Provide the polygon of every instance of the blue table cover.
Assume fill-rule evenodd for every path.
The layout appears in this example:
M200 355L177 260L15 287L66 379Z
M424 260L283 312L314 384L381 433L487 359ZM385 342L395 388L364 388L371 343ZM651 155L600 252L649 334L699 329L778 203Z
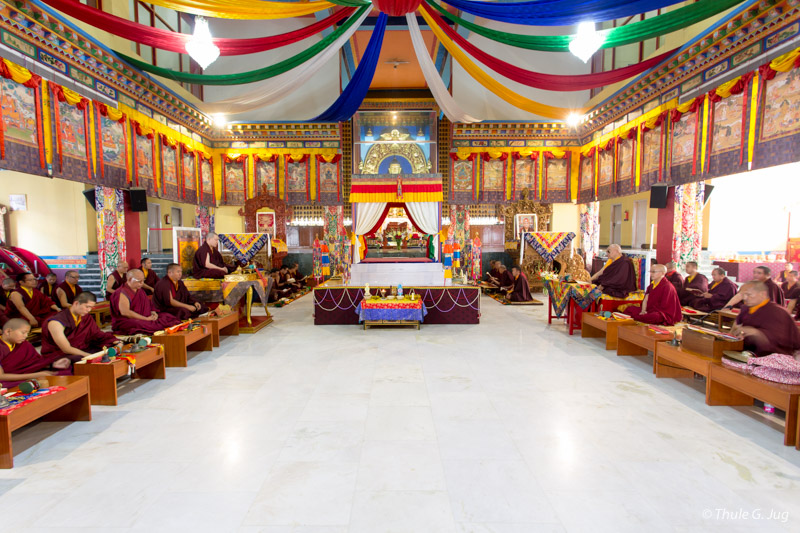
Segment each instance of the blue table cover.
M390 321L419 321L421 324L424 320L424 316L427 315L427 310L423 302L421 309L363 309L360 302L355 311L359 316L359 322L367 321L377 321L381 320Z

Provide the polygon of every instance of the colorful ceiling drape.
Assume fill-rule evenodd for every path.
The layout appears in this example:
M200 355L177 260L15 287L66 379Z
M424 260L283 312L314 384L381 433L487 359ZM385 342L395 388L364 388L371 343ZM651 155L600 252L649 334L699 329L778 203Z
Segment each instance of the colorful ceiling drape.
M215 18L244 19L254 19L258 20L290 18L312 14L322 10L334 7L332 3L325 1L317 0L309 2L300 2L294 3L262 0L257 2L236 0L147 0L149 3L177 11Z
M385 30L388 19L386 13L381 12L378 18L366 49L353 77L334 103L323 113L311 120L315 122L338 122L350 119L360 106L371 84L381 51Z

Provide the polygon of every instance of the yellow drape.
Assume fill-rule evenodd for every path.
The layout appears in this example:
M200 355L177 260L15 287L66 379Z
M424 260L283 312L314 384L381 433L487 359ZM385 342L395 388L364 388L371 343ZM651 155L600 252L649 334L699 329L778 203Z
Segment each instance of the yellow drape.
M709 123L709 108L711 104L708 94L706 94L703 104L702 126L702 141L700 159L700 174L705 168L705 162L709 131L710 124Z
M759 102L758 99L759 94L760 76L758 71L756 70L753 78L752 85L750 111L750 117L748 135L748 170L752 164L754 151L756 131L757 114Z
M294 3L271 1L232 0L147 0L149 3L182 12L217 18L240 19L278 19L305 16L325 9L334 8L335 5L325 1L299 2Z
M776 58L770 62L770 67L774 70L780 72L787 72L793 68L796 60L800 55L800 48L794 50Z
M80 102L84 97L80 94L66 87L62 86L62 90L66 100L67 104L74 106Z
M571 109L555 107L537 102L512 91L480 69L453 41L449 39L433 20L424 5L420 5L419 11L441 43L460 65L479 83L505 101L521 109L540 116L548 118L566 120L568 116L574 113L583 115L589 108Z
M12 77L11 79L19 84L23 84L30 80L32 76L32 74L28 69L18 65L6 59L1 59L6 65Z

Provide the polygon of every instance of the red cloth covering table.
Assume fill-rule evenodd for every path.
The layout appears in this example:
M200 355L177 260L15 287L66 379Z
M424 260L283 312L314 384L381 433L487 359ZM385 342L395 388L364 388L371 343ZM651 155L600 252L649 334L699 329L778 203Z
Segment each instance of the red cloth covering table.
M412 289L420 297L427 311L425 318L425 324L478 324L480 320L480 288L475 286L423 287L406 286L403 293L409 293ZM314 325L359 325L359 315L354 312L363 300L364 286L352 286L330 285L326 283L314 289ZM385 289L389 290L389 287L370 287L370 291L375 294L376 290Z
M596 307L596 301L603 295L594 285L563 282L559 280L543 280L549 298L548 313L548 324L552 323L552 319L566 319L570 335L572 335L575 329L581 329L583 311L594 311ZM567 315L563 314L566 309Z
M364 300L356 307L356 312L359 316L359 321L416 321L422 323L427 311L421 299L413 301L404 299L398 300L378 299L380 300Z

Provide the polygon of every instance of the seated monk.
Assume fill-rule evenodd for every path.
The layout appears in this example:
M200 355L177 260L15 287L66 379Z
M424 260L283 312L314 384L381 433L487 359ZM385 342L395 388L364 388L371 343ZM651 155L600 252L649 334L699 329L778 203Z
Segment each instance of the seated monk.
M524 302L533 300L529 287L527 278L518 266L514 265L512 268L513 285L508 292L507 299L514 302Z
M793 264L791 263L786 263L784 267L784 270L780 272L778 279L779 282L782 283L786 282L788 279L788 274L794 271Z
M0 306L4 312L8 303L8 298L12 292L16 289L16 283L14 279L9 277L7 277L2 280L2 290L0 290Z
M122 342L112 334L100 330L95 321L89 314L96 303L97 297L92 292L81 292L69 306L47 320L42 329L42 345L41 354L50 357L66 357L72 362L77 362L85 356L95 353L106 347L117 345L121 346Z
M676 293L680 295L681 291L683 290L684 280L682 276L677 269L677 265L674 261L670 261L665 265L667 270L666 275L664 276L666 280L670 282L674 287L676 289Z
M116 266L116 269L108 276L107 280L105 296L106 300L110 302L112 294L125 284L125 277L129 268L127 261L119 261Z
M785 306L785 300L782 289L770 278L771 270L765 266L756 266L753 271L753 281L757 283L763 283L767 288L769 292L769 297L771 301L782 307ZM730 309L738 306L743 300L743 294L741 291L732 297L722 309Z
M32 345L25 340L30 332L30 326L26 320L17 318L8 320L3 326L0 347L0 383L7 388L13 387L26 380L37 379L55 375L59 372L46 370L51 366L57 370L70 368L70 361L62 356L50 357L39 354Z
M492 283L495 289L502 291L507 290L514 286L514 280L511 275L508 271L505 265L498 261L497 268L498 274L497 281Z
M641 306L631 306L626 309L625 313L631 316L634 320L648 324L672 326L681 320L682 316L680 302L674 285L666 280L667 266L657 264L652 266L650 271L651 283L647 288Z
M22 273L17 276L19 288L14 291L10 294L6 313L9 319L14 318L23 318L27 320L31 327L37 327L59 310L53 301L36 288L36 279L32 273Z
M609 258L601 270L594 274L591 279L603 293L616 298L626 298L629 294L637 289L637 284L634 266L631 259L623 255L620 246L616 244L613 244L608 247L607 252Z
M284 285L282 286L280 282L280 278L279 269L274 269L270 274L274 281L268 296L268 302L272 303L277 301L283 298L291 295L291 289L290 289Z
M56 290L56 304L60 306L63 310L69 308L76 297L84 291L82 289L78 284L80 278L79 273L75 270L71 270L66 272L64 281L60 284Z
M209 232L204 242L197 251L193 259L193 269L192 274L194 278L212 278L221 279L227 274L235 270L236 267L226 265L222 256L218 249L219 239L217 233Z
M141 289L143 284L144 276L142 270L134 269L126 274L127 282L113 294L110 304L110 308L112 319L112 328L115 333L129 335L140 333L151 334L182 322L178 318L168 313L157 313L152 307L151 301Z
M792 316L796 315L797 305L797 301L800 296L800 283L798 283L798 271L792 271L785 274L786 280L782 285L781 288L787 303L786 305L787 309Z
M52 300L57 303L56 295L55 292L58 286L57 281L57 277L55 273L50 273L39 284L37 288L46 296Z
M294 284L299 288L305 287L305 281L307 278L307 276L302 276L299 272L299 266L297 263L293 263L288 272L290 279L295 279Z
M286 288L290 289L291 293L297 292L301 286L289 280L293 279L289 272L289 267L285 264L280 267L279 273L281 285Z
M143 289L148 296L153 296L155 289L155 287L159 280L159 278L152 267L152 260L149 258L143 258L141 261L141 269L144 274L144 280Z
M738 286L727 278L726 270L718 267L712 271L712 283L707 292L705 292L695 297L690 306L698 311L707 312L716 311L723 308L728 301L738 292Z
M160 279L156 285L153 300L154 307L160 312L167 312L182 321L195 318L209 311L207 307L194 299L182 281L182 267L178 264L172 263L167 266L166 277Z
M743 339L745 349L753 352L758 356L762 356L777 353L793 355L796 350L800 350L800 331L786 310L771 300L768 287L763 282L749 282L743 286L741 292L744 304L730 333Z
M690 307L695 299L708 291L708 280L704 275L697 272L698 266L697 262L690 261L686 263L685 269L687 274L682 288L678 293L681 305Z
M499 280L499 272L497 266L500 262L496 260L490 260L489 265L490 269L487 273L487 277L486 281L490 284L496 285Z

